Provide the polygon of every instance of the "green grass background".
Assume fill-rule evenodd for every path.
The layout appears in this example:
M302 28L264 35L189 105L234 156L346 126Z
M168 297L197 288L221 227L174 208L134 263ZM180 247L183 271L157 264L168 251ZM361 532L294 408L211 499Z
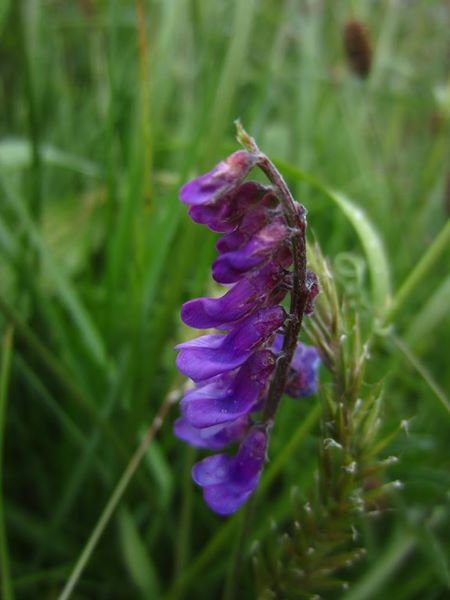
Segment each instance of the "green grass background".
M0 4L0 324L3 343L0 388L1 485L0 516L1 598L57 598L127 463L168 392L181 383L175 371L173 345L192 334L179 321L180 303L210 290L209 266L214 255L214 235L190 222L177 196L179 186L237 148L232 121L238 117L286 176L298 200L307 205L310 230L330 260L348 300L376 313L377 342L369 380L386 382L384 425L390 431L406 420L408 425L387 450L401 459L388 473L405 486L386 498L386 515L365 525L361 534L369 555L348 574L353 585L339 596L346 600L387 598L428 600L449 597L449 365L450 59L450 10L446 0L321 1L317 0L3 0ZM177 408L171 410L82 573L72 598L219 598L232 557L240 516L224 521L207 510L189 475L197 455L170 433ZM296 484L305 498L311 488L317 448L317 398L298 403L284 400L272 439L269 464L249 540L266 540L273 518L283 526L291 517L290 490ZM364 20L373 40L373 64L370 77L362 82L347 68L342 43L342 27L351 16ZM254 598L250 563L246 563L240 597Z

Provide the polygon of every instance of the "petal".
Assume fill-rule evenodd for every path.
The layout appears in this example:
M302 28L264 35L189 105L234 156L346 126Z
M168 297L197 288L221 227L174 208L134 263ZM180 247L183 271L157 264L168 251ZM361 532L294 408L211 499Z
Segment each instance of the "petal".
M275 356L269 351L265 350L252 355L249 359L237 372L233 381L224 389L218 389L214 384L200 388L186 394L181 403L181 409L186 420L192 425L197 428L207 427L235 420L247 414L254 408L267 386L270 377L275 366Z
M251 422L247 415L230 423L200 429L194 427L183 417L179 418L174 424L174 432L176 436L194 447L215 450L220 450L232 443L241 441L247 432Z
M285 277L284 272L279 266L270 262L266 267L245 279L238 282L223 296L219 298L201 298L190 300L181 307L181 319L188 325L195 328L204 329L210 328L225 329L227 325L244 317L250 312L255 310L267 302L270 294L277 284L284 281ZM283 295L273 303L281 302Z
M226 515L234 512L244 503L257 487L266 458L267 436L261 429L253 428L242 443L237 454L234 458L224 455L209 457L194 466L192 473L194 481L204 488L204 498L209 507L218 514Z
M216 245L216 249L221 253L233 251L237 250L247 242L254 234L273 221L276 216L280 214L279 211L272 208L274 195L268 192L256 206L250 207L248 211L244 214L238 228L219 239Z
M316 393L318 385L318 371L320 364L320 356L316 348L299 342L295 350L288 375L285 393L293 398L299 398L308 396ZM271 348L275 354L281 352L284 340L283 334L277 334Z
M267 440L267 436L265 432L257 428L253 428L241 444L238 453L229 468L230 478L235 485L251 487L255 487L260 475L266 460ZM253 482L256 478L256 483Z
M222 196L216 201L212 203L201 204L190 207L189 212L190 217L197 223L206 225L210 230L223 233L233 232L240 223L247 211L252 210L252 206L260 200L267 193L267 188L258 182L250 181L242 184L231 192Z
M288 378L286 388L286 393L294 398L299 398L308 396L317 392L318 384L318 372L320 364L320 356L316 348L299 343L295 352Z
M227 480L229 466L234 457L220 453L219 455L210 456L195 464L192 469L192 477L195 483L203 487L222 483Z
M285 223L280 219L273 222L259 230L243 247L238 250L221 254L214 262L212 268L213 278L220 283L233 283L242 277L243 274L263 263L277 250L282 246L289 236L289 231Z
M262 309L246 317L227 334L212 334L195 339L177 346L180 350L176 362L178 370L195 381L201 381L236 368L244 363L249 357L274 331L280 327L286 316L283 308L279 305Z
M251 169L256 164L257 158L243 149L232 154L226 159L218 164L209 172L199 177L194 179L183 186L180 191L180 198L182 202L191 206L195 206L214 203L222 196L229 193L238 187Z
M222 343L224 337L223 334L210 334L198 337L179 344L174 349L195 348L218 348Z
M249 497L253 493L254 489L243 490L238 487L230 487L223 484L218 485L213 485L205 488L203 494L204 499L209 508L219 515L226 516L230 515L236 512L240 507Z

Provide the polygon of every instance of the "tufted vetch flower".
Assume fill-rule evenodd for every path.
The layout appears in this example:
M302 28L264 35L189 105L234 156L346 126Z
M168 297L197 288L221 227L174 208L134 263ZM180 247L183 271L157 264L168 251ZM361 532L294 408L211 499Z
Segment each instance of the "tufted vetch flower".
M181 317L185 324L198 329L217 329L221 333L210 333L177 345L177 369L196 384L186 392L181 402L181 417L175 422L174 431L179 438L197 448L220 450L231 444L240 444L235 454L217 454L203 459L193 467L192 478L203 490L204 498L209 507L218 514L227 515L236 511L256 489L266 460L269 434L278 403L283 392L295 398L304 397L316 392L319 361L316 349L297 342L303 314L311 314L319 287L316 275L306 269L305 210L294 202L276 169L251 140L249 148L234 153L207 173L185 184L180 191L180 200L189 206L189 214L194 221L222 234L216 245L218 255L212 266L212 278L229 288L220 298L203 297L187 301L181 308ZM244 180L255 166L264 171L272 185ZM291 299L289 308L281 305L287 296Z

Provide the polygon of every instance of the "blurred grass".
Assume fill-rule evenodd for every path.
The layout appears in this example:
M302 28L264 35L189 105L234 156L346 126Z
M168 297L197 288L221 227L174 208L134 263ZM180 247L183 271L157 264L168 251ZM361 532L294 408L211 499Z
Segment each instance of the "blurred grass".
M449 169L450 98L449 51L450 14L445 0L331 2L308 0L215 1L211 0L70 0L22 1L0 4L0 191L0 303L2 339L12 321L15 331L4 434L2 501L12 586L18 598L53 598L59 593L136 445L175 380L173 344L189 334L179 323L179 304L208 290L213 235L190 223L176 196L180 183L235 149L232 122L238 115L260 145L279 164L299 198L308 208L310 229L337 268L342 289L356 295L366 317L374 310L382 320L391 279L396 312L392 331L375 325L379 340L368 381L387 380L386 429L391 431L402 419L410 419L409 435L399 435L387 450L401 458L391 473L406 484L388 503L392 508L380 523L368 523L364 534L370 551L365 563L353 573L357 598L442 598L448 591L448 493L450 482L447 441L449 421L428 382L435 382L447 400L450 387L448 287L449 247L445 243L421 271L413 270L449 220L444 188ZM186 475L195 457L170 434L174 410L127 491L126 500L95 550L73 596L81 598L157 597L167 595L202 598L218 597L233 544L234 521L225 522L208 512ZM253 535L263 539L270 528L270 518L289 519L289 491L296 484L306 496L314 467L314 430L299 445L288 445L314 407L284 402L272 440L271 460L283 455L284 466L259 499ZM348 71L342 49L342 26L349 17L363 18L373 38L374 63L370 78L362 82ZM437 527L430 527L426 537L413 524L441 506L446 507ZM402 539L408 541L408 560L387 560ZM342 265L361 265L356 289ZM252 597L251 576L243 581L243 597ZM367 226L360 230L349 215L362 214ZM350 205L329 203L335 189ZM405 358L396 341L405 339L412 361ZM8 599L9 579L2 576L2 595ZM413 364L422 365L433 379L424 378Z

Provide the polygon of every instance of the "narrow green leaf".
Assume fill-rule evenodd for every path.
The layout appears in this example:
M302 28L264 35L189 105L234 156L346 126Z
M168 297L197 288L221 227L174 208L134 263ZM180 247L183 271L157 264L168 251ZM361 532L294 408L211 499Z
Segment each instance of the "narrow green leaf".
M49 165L63 168L77 172L90 177L101 177L101 169L93 162L77 156L48 144L42 144L40 147L40 152L43 163ZM0 168L10 171L15 170L21 170L29 168L32 163L32 146L29 140L20 138L5 138L0 141Z
M0 564L2 600L13 600L14 596L10 571L8 546L6 532L4 509L3 468L4 437L6 414L6 409L8 394L11 365L11 360L13 341L13 330L10 326L6 331L3 338L0 371Z

